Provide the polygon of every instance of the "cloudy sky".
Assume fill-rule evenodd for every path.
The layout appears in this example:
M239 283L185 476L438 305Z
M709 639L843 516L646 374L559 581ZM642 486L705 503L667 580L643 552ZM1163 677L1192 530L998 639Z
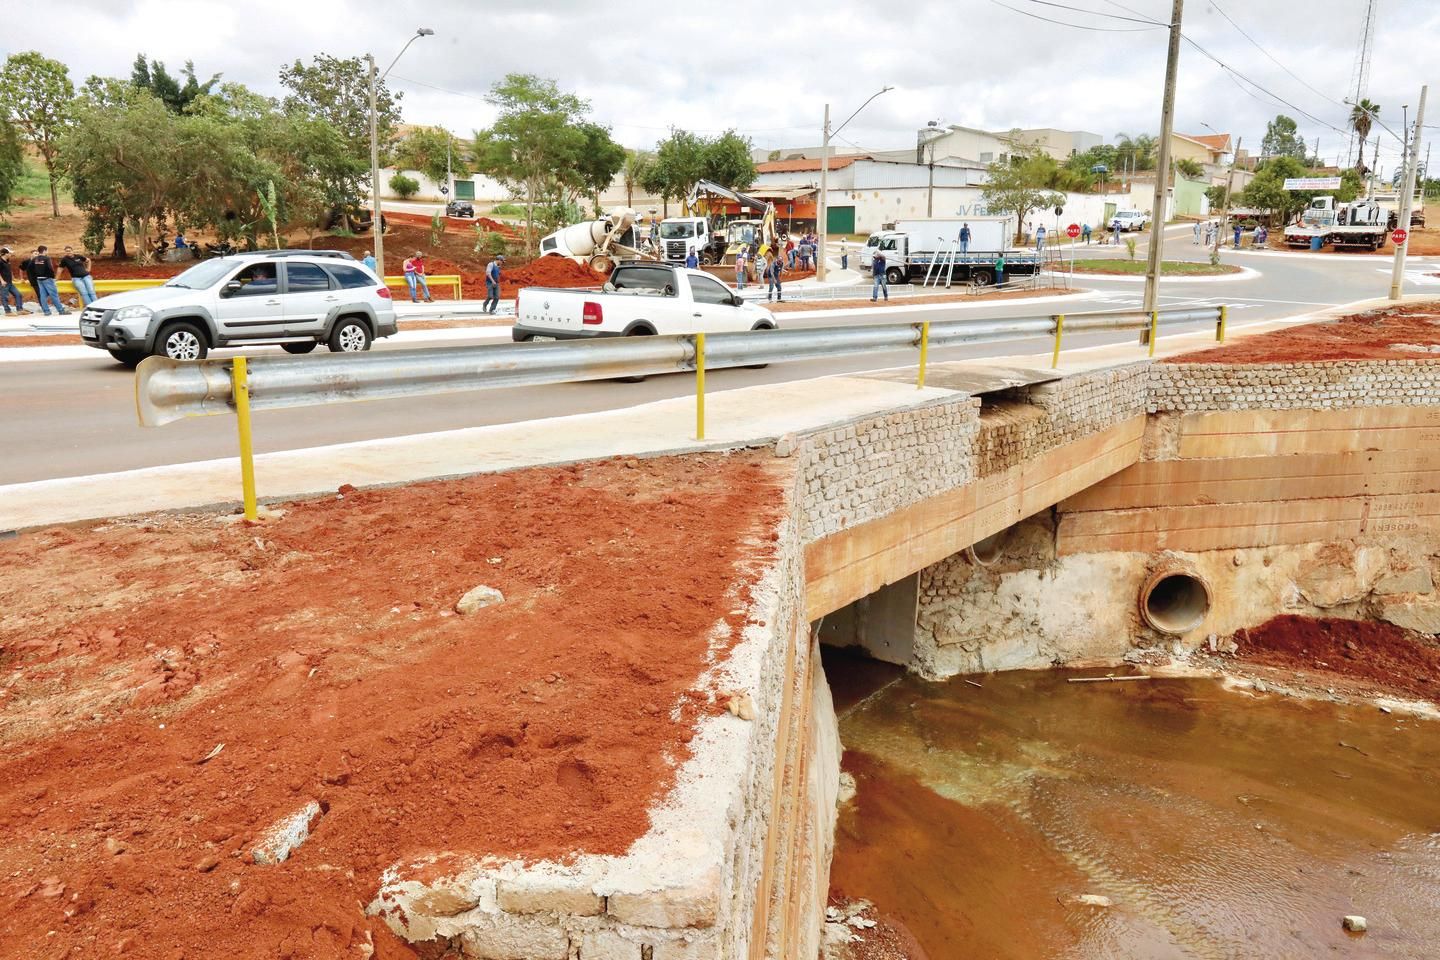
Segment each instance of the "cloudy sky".
M663 3L652 0L426 0L242 0L71 0L46 31L23 30L24 41L67 63L78 79L93 73L124 75L140 50L176 68L191 58L203 76L215 72L275 94L280 64L321 51L340 56L373 51L383 67L417 25L437 31L413 45L391 74L409 122L442 124L465 134L493 119L483 95L495 80L513 70L547 75L592 101L595 116L629 146L650 146L673 125L708 132L734 126L765 148L818 144L824 103L830 102L837 122L883 85L895 86L842 131L845 142L869 150L913 146L916 129L931 119L990 129L1048 126L1114 135L1158 130L1167 34L1144 21L1167 21L1172 0L911 0L907 2ZM1182 45L1176 125L1181 132L1206 133L1205 123L1258 145L1267 120L1284 111L1331 162L1346 149L1345 117L1365 0L1186 0L1185 35L1246 79L1234 78L1188 43ZM1440 78L1440 1L1380 0L1368 96L1382 105L1382 121L1399 132L1402 104L1417 105L1420 85ZM13 53L22 34L0 29L0 51ZM1382 168L1394 164L1399 145L1388 137L1381 150ZM1431 122L1440 127L1440 102L1431 101Z

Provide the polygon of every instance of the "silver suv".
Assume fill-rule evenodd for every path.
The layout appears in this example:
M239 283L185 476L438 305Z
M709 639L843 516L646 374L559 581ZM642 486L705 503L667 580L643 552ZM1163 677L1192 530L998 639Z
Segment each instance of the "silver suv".
M132 368L150 354L183 361L203 359L212 348L278 343L289 353L304 354L324 342L334 352L367 351L374 339L397 333L396 315L389 290L375 274L346 253L336 251L276 250L241 254L202 261L158 287L104 296L87 305L80 317L80 334L86 345L106 350L119 362Z

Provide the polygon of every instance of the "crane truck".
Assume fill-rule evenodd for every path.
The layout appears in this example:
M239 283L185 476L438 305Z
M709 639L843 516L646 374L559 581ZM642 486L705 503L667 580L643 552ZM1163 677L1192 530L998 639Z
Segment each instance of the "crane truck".
M749 196L712 181L701 179L694 185L683 204L684 216L664 219L659 226L663 259L672 262L682 262L693 246L702 264L715 264L734 257L743 246L753 242L764 246L775 241L774 206L770 202ZM712 199L717 197L735 202L742 208L754 209L762 215L757 219L730 220L722 226L717 224L710 210Z
M1336 248L1351 247L1378 249L1389 240L1390 214L1375 199L1367 199L1337 204L1333 195L1315 197L1296 222L1285 228L1284 236L1287 246L1309 249L1317 238L1322 246L1328 243Z

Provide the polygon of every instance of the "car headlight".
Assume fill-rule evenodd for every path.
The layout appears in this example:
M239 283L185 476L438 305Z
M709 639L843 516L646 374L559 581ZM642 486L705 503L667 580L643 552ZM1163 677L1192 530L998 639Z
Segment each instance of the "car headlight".
M152 316L154 311L150 308L143 306L129 306L118 309L113 316L114 321L122 321L146 319L147 320Z

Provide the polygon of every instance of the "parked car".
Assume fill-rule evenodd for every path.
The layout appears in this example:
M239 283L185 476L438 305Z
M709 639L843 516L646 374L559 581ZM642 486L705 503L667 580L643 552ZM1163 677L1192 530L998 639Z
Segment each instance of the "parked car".
M626 261L617 266L600 289L522 288L517 297L517 316L511 338L522 343L537 339L575 339L778 329L776 318L767 308L742 300L732 288L704 271L648 261Z
M367 351L375 338L392 336L397 331L396 316L389 290L375 274L347 253L337 251L275 250L231 255L202 261L161 286L100 297L84 309L78 322L84 344L107 351L119 362L132 368L150 354L178 360L202 360L212 348L278 343L287 353L306 354L323 342L336 352Z
M468 218L474 219L475 215L474 206L470 201L458 200L451 200L446 205L445 212L447 217Z
M1132 210L1128 211L1118 211L1111 219L1112 230L1117 221L1122 232L1137 231L1145 229L1151 222L1150 216L1143 211Z

